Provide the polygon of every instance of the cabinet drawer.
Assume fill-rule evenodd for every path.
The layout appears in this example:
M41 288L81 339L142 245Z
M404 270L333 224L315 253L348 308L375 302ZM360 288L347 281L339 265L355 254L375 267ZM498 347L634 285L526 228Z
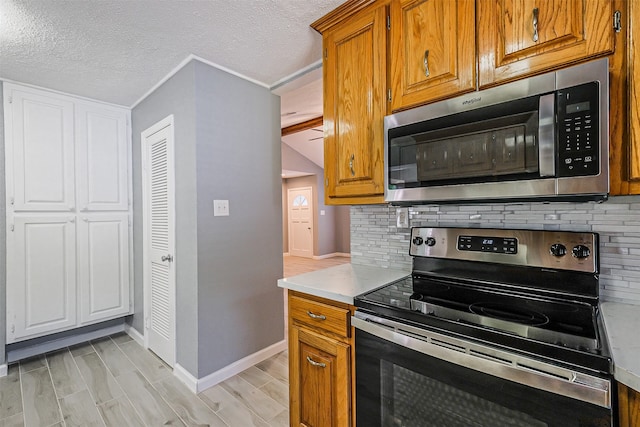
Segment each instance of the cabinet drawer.
M344 337L349 337L349 319L350 313L348 309L332 306L324 303L303 298L296 296L290 296L289 300L290 308L290 316L293 321L307 325L311 325Z

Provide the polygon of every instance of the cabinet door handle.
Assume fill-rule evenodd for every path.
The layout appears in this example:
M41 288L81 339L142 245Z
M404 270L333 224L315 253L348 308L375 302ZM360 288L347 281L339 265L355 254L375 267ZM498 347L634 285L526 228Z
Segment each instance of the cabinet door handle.
M355 171L353 166L354 162L354 154L351 154L350 161L349 160L349 165L350 171L352 176L355 176Z
M319 315L314 313L310 311L307 311L308 316L314 319L319 320L326 320L326 316L321 314Z
M310 356L307 356L306 358L307 360L312 366L324 368L326 367L326 364L324 363L314 361Z
M424 72L426 77L429 77L430 74L428 60L429 54L429 50L425 50L423 62L424 68Z
M539 9L534 7L532 15L533 35L533 42L537 42L539 38L538 31L538 21Z

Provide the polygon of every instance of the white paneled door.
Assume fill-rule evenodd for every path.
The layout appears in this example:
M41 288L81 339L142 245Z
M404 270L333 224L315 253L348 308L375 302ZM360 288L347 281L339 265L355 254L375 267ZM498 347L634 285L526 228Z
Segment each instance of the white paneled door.
M79 103L76 108L76 120L78 203L80 212L95 211L127 211L129 207L128 194L128 161L127 112L119 108L111 108L107 106Z
M7 147L7 187L12 198L9 202L9 208L16 212L33 211L72 211L75 207L74 190L74 106L72 102L54 95L49 96L42 92L7 84L4 89L8 94L5 100Z
M312 258L313 256L313 208L312 191L311 187L288 189L289 245L289 255Z
M9 245L13 250L7 253L7 263L12 267L7 269L7 282L21 284L21 286L7 286L7 308L7 344L16 341L66 329L76 324L76 288L75 247L76 223L74 215L64 215L41 216L16 215L13 219L13 230L7 236Z
M78 222L78 275L80 295L80 323L92 323L97 320L125 315L129 312L129 216L127 212L121 213L105 213L83 216Z
M175 279L174 180L174 157L173 116L169 116L142 133L143 190L144 206L144 257L145 321L145 340L147 347L155 353L171 366L175 364L175 321L176 299Z

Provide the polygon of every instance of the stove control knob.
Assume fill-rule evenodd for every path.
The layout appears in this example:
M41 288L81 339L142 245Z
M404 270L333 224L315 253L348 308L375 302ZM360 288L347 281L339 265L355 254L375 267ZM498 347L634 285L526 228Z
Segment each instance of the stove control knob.
M587 247L583 245L578 245L573 248L572 253L575 258L582 259L586 258L590 256L590 249Z
M433 246L437 243L436 242L435 238L431 237L428 237L426 240L427 247L428 246Z
M415 237L414 237L412 241L414 245L418 246L423 244L423 240L424 241L422 237L417 236Z
M550 254L554 256L555 257L561 257L567 254L567 248L562 244L557 243L550 246Z

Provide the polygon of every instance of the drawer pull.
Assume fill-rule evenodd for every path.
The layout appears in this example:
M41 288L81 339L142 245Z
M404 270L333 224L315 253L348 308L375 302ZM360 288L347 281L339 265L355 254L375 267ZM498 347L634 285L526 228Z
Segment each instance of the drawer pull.
M326 367L326 364L324 363L314 361L310 356L307 356L306 358L307 360L312 366L324 368Z
M424 59L423 58L424 72L425 76L428 77L430 76L429 65L428 61L429 55L429 50L425 50Z
M308 316L314 319L319 320L326 320L326 316L322 315L319 315L314 313L310 311L307 311Z

